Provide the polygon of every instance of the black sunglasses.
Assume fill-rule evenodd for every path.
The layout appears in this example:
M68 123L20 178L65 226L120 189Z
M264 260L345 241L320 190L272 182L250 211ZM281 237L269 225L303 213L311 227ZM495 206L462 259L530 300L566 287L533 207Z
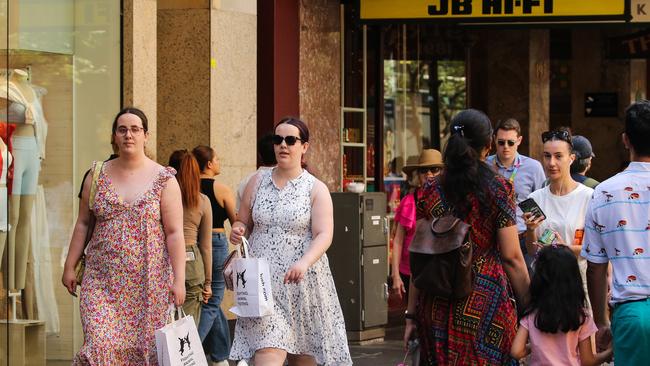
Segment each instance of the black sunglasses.
M548 141L553 140L560 140L566 142L570 145L573 146L571 137L569 132L564 130L552 130L554 131L549 131L543 132L541 136L542 138L542 142L545 143Z
M296 144L297 141L302 141L302 139L298 137L294 136L288 136L284 137L279 135L275 135L272 137L272 141L274 145L281 145L284 140L288 146L292 146Z
M420 167L422 168L418 168L417 171L420 174L426 174L429 172L434 173L432 174L437 174L442 169L439 167Z
M516 143L516 141L514 140L497 140L497 144L500 146L505 146L506 142L507 143L509 147L513 147Z

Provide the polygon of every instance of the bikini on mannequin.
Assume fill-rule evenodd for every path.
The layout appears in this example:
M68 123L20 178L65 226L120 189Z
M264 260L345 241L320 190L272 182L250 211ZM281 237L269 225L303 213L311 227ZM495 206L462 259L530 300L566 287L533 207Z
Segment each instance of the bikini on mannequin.
M43 115L40 97L45 91L36 88L30 84L27 78L28 74L23 70L17 69L12 71L8 82L0 86L0 97L8 97L3 102L8 105L6 109L7 122L17 125L12 137L14 168L14 174L12 190L9 200L9 228L7 240L9 274L7 284L9 290L20 290L25 288L27 264L30 247L31 218L35 197L41 161L44 157L44 144L46 129L46 122Z

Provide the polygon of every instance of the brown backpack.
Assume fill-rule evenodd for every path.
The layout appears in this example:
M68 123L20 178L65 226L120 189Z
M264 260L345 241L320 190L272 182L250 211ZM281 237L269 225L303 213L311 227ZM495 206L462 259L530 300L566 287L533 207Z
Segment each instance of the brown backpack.
M433 295L453 299L461 299L467 297L472 292L472 260L473 248L469 237L470 225L466 223L449 212L442 216L430 219L418 219L416 225L416 231L409 248L412 279L415 287Z

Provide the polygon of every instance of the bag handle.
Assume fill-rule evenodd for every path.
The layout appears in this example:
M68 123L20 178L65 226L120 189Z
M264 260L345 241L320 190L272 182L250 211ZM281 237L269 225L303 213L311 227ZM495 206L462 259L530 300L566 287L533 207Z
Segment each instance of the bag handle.
M242 258L248 258L249 256L249 243L247 239L243 236L241 238L242 241L240 250L242 254Z
M436 218L432 220L431 225L431 230L435 236L443 236L447 234L453 230L457 224L461 221L459 218L455 217L453 221L446 230L442 231L436 231L434 227L437 222L442 218L446 216L442 216Z
M82 258L89 243L92 237L92 236L96 222L96 218L93 209L94 204L97 190L97 185L98 181L104 162L105 161L96 161L92 173L92 179L90 189L88 202L89 206L89 224L88 229L85 240L82 254Z
M89 201L89 208L92 212L94 204L97 188L98 179L104 163L104 161L97 161L94 168L93 173L90 190L89 198L88 203Z
M168 311L168 320L167 324L172 324L175 320L177 316L179 320L186 317L187 316L182 306L175 306L172 302L169 306Z

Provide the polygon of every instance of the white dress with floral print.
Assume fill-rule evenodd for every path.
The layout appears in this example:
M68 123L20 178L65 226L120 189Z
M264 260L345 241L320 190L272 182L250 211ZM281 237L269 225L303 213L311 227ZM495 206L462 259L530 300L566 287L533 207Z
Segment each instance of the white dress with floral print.
M284 284L283 279L288 269L301 258L311 244L311 191L316 178L305 171L298 177L288 182L281 190L271 180L272 171L260 172L261 178L252 211L254 227L250 237L250 253L252 257L266 258L271 268L272 291L275 304L273 315L260 318L238 318L234 338L230 359L250 359L256 350L263 348L280 348L291 354L306 354L314 356L319 365L351 365L344 321L330 269L327 255L323 256L307 270L303 280L297 284Z

